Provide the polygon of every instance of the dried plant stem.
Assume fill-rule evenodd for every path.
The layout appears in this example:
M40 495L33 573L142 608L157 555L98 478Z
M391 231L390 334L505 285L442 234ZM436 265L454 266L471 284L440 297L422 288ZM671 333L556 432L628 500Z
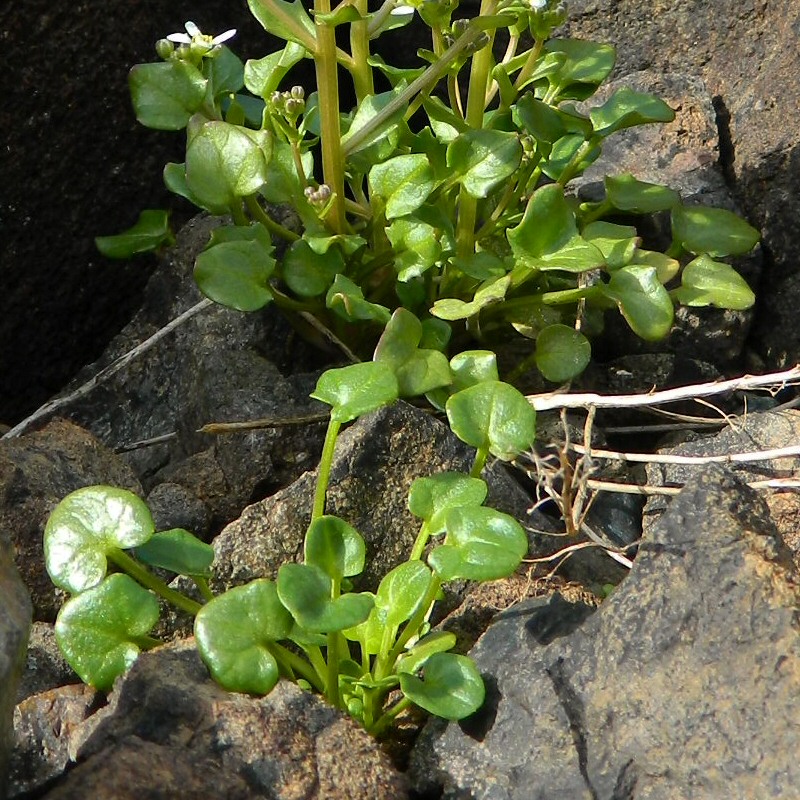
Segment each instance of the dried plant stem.
M151 336L104 368L86 382L69 394L54 399L43 405L32 414L5 433L2 438L13 438L25 433L34 423L50 415L59 409L90 393L98 385L119 371L136 358L148 350L186 321L213 304L210 299L204 299L185 311Z
M706 456L692 456L630 453L601 449L592 449L590 453L583 445L569 444L569 449L581 455L590 455L595 458L638 463L678 464L699 465L714 463L744 463L778 459L783 458L795 458L800 457L800 445L794 445L776 449Z
M800 382L800 364L790 369L763 375L746 375L735 379L698 384L642 394L626 395L602 395L594 393L556 393L537 395L530 395L526 398L537 411L550 410L560 408L587 408L592 406L609 408L640 407L691 399L734 391L761 388L776 392L785 387Z

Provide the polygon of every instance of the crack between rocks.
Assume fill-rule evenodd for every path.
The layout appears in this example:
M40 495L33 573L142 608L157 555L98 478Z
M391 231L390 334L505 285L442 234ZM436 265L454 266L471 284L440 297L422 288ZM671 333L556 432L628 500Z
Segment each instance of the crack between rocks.
M588 772L588 744L585 732L585 724L583 703L574 689L565 673L563 658L558 658L554 664L547 668L546 672L552 683L556 695L567 718L578 759L578 763L580 772L593 800L601 800L591 781Z
M734 169L735 153L730 126L731 114L722 96L715 94L712 98L712 103L715 113L715 120L717 131L719 147L719 165L728 188L733 192L736 185L736 178Z

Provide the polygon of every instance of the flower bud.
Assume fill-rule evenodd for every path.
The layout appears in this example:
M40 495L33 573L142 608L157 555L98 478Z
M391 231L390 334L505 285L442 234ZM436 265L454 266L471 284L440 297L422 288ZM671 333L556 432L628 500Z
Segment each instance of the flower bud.
M296 100L304 100L305 94L304 87L297 85L291 88L290 93L291 97Z
M156 42L155 48L157 55L165 61L169 60L173 55L175 48L173 43L167 39L161 39Z
M469 26L471 20L463 18L454 21L452 25L452 32L455 37L457 37L464 33Z

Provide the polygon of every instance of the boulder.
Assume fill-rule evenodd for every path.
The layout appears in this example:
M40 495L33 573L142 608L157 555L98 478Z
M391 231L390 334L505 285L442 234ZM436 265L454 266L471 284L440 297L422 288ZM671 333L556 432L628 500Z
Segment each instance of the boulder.
M630 575L596 611L560 600L532 601L513 607L488 629L471 653L491 688L485 707L463 723L429 722L412 753L411 774L415 790L446 798L469 800L595 800L600 797L711 800L718 798L795 798L800 780L800 728L800 636L797 631L798 585L789 554L771 523L762 498L721 467L713 465L691 481L645 538Z

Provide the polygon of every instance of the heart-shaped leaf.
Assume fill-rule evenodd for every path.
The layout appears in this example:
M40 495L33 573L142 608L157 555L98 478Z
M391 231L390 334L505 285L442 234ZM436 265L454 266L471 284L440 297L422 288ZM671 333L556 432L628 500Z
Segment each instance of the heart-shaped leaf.
M70 665L84 682L102 691L109 691L115 679L129 668L136 659L147 635L158 620L159 613L158 600L126 574L117 573L109 576L99 584L70 599L60 610L55 625L55 635L60 648Z
M687 250L698 255L705 253L715 258L748 253L759 242L760 233L739 216L725 209L700 206L689 206L679 205L672 210L672 226L674 238Z
M277 580L278 594L281 601L302 627L314 633L329 633L353 627L366 620L373 606L373 597L368 594L346 594L332 600L332 583L330 577L321 569L313 565L289 563L280 567Z
M171 245L175 242L169 223L169 212L164 210L142 210L136 223L130 228L119 234L95 238L95 246L105 257L117 259L125 259L137 254L153 251L164 245Z
M262 695L269 693L278 681L279 675L278 664L269 649L269 643L290 637L293 621L291 615L280 601L275 584L267 579L258 579L240 587L236 587L216 597L201 608L195 619L194 630L198 651L215 680L227 690Z
M434 174L427 157L423 154L409 154L397 156L379 164L374 165L369 173L369 184L372 192L384 201L386 219L392 219L411 213L422 205L436 186Z
M580 332L571 327L559 323L545 328L537 335L535 357L537 368L547 380L560 383L570 380L583 372L591 359L591 346L587 338Z
M129 87L136 117L139 122L147 127L163 130L180 130L185 128L193 114L200 108L206 93L207 81L195 66L185 60L171 60L167 62L140 64L132 68L129 74Z
M172 529L156 533L144 544L137 547L135 551L136 557L143 563L182 575L200 577L210 577L214 554L214 550L212 546L203 542L187 530L179 529Z
M468 716L476 711L483 704L485 697L485 689L483 681L473 661L467 657L443 652L433 653L424 663L422 680L413 674L404 672L400 674L400 685L404 695L417 705L435 715L450 720L457 720Z
M486 581L507 577L515 571L528 549L528 540L520 524L511 516L486 507L462 507L449 509L446 518L447 534L444 545L435 548L429 555L428 562L443 581L459 579Z
M265 131L252 131L217 119L203 124L191 138L186 151L186 180L188 188L207 210L216 213L227 211L238 198L256 193L265 184L267 177L267 163L271 155L271 136Z
M337 369L328 370L321 375L314 391L310 396L332 406L331 418L341 423L345 423L372 411L394 402L398 397L398 385L393 371L387 363L373 361L360 363Z
M578 235L578 230L574 212L564 197L563 189L554 183L539 188L531 197L526 207L524 215L519 225L508 231L508 240L516 260L525 263L534 263L543 256L559 251Z
M308 242L302 239L292 243L286 252L282 263L283 277L288 287L296 294L302 297L311 297L324 294L332 284L336 275L344 270L345 264L343 256L338 248L332 248L322 254L315 253Z
M492 189L510 177L519 167L522 155L522 147L517 134L508 132L485 129L471 129L457 136L449 145L447 151L447 165L458 177L464 188L472 197L479 198L486 197Z
M335 581L340 582L343 577L351 577L359 574L364 570L366 547L363 538L356 530L341 518L331 515L324 515L313 520L306 534L304 548L304 559L306 563L316 565Z
M716 261L704 254L687 264L681 276L681 286L673 293L678 301L689 306L709 306L737 310L747 310L755 303L755 296L747 283L735 269L726 263Z
M616 51L611 45L577 39L553 39L546 42L544 49L549 53L559 53L565 56L558 69L547 76L551 84L559 88L559 96L582 100L591 95L596 87L604 81L613 69L616 59Z
M228 226L216 229L212 234L209 246L196 258L194 276L199 288L207 297L227 307L242 311L256 311L272 301L272 293L269 287L269 280L276 263L272 256L273 248L267 232L261 225L255 224L248 227L238 226Z
M481 506L487 497L488 489L486 481L456 472L445 472L434 475L415 479L409 491L408 506L412 514L424 520L431 535L435 535L445 530L446 514L450 509L463 506Z
M411 560L403 563L394 568L382 579L375 597L375 607L383 612L384 624L395 631L402 623L411 618L417 610L429 587L433 576L430 570L421 560Z
M484 308L500 302L504 299L511 282L511 277L506 274L501 277L486 282L476 291L472 300L467 302L456 298L446 298L435 301L430 313L441 319L450 320L466 319L476 315Z
M637 248L640 241L636 229L632 226L626 226L600 221L596 221L586 226L582 232L582 237L600 250L609 270L618 269L632 262L637 252Z
M66 496L56 507L46 523L44 534L44 552L47 571L55 585L73 594L81 592L100 583L106 575L107 565L106 554L112 550L130 548L144 544L155 533L155 525L147 505L138 497L129 491L107 486L90 486L78 490Z
M647 266L631 265L614 272L608 285L603 288L604 294L616 302L623 316L636 334L647 341L654 341L662 338L668 334L673 322L674 314L673 303L667 291L660 282L655 268Z
M532 446L535 436L535 411L522 394L509 384L498 381L487 381L463 390L451 396L446 403L446 410L451 429L461 440L480 450L487 450L497 458L508 461Z
M649 123L661 122L665 123L674 120L674 111L660 98L652 94L636 92L628 87L624 87L617 90L600 106L591 109L590 116L596 134L605 137L621 129Z

